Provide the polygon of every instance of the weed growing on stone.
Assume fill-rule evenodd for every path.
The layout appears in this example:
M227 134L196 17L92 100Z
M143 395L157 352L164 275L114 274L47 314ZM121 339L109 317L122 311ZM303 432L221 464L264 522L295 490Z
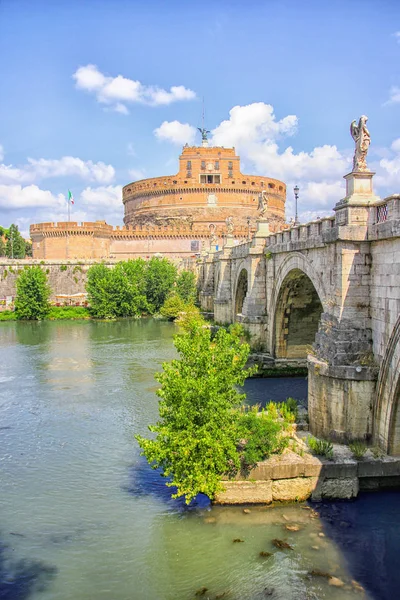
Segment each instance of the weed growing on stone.
M308 445L314 454L321 456L324 456L329 459L333 459L333 446L331 442L313 437L309 437L307 441Z
M364 442L360 440L357 440L349 444L349 448L356 459L361 459L364 455L366 452L367 448Z

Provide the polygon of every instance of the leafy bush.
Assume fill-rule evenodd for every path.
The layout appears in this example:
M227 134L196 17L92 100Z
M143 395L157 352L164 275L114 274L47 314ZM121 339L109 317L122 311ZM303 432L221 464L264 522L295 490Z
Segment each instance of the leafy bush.
M170 320L175 320L181 312L185 310L186 305L184 301L180 296L176 294L171 294L165 301L160 311L161 315L162 315Z
M360 440L356 440L349 444L349 448L356 459L360 459L363 457L367 450L367 446L364 442Z
M315 454L320 456L324 456L330 459L334 458L333 457L333 446L331 442L325 440L321 440L314 437L309 437L307 441L310 448Z
M24 269L18 276L16 283L17 292L15 302L15 311L17 319L39 320L46 317L50 309L49 300L51 290L47 283L47 276L39 266L34 266L28 269Z
M285 427L283 422L275 418L267 411L258 412L257 406L248 412L240 413L238 428L240 438L245 440L242 455L242 468L247 469L253 466L258 462L266 459L272 454L281 452L288 446L289 437L282 435Z
M174 342L181 359L163 364L163 372L156 375L156 379L161 383L161 388L156 391L161 400L159 406L160 420L154 425L149 427L150 431L156 433L156 439L147 439L137 434L136 438L150 464L155 468L162 468L164 476L172 478L166 485L178 487L173 497L185 496L187 504L199 493L204 493L211 498L223 488L220 477L236 472L240 465L237 447L239 413L233 409L241 404L244 395L239 393L236 386L241 386L252 371L243 369L250 351L249 345L241 343L237 330L227 331L220 329L211 341L211 330L193 321L184 334L175 336Z
M176 320L177 324L185 330L185 331L190 330L194 323L196 323L200 326L206 326L206 323L200 312L199 308L191 304L187 304L182 312L178 316Z
M196 277L195 272L183 270L179 275L176 282L176 290L177 294L185 301L183 302L192 304L195 302L197 294L196 281Z
M291 422L296 422L298 418L298 404L295 399L290 397L284 402L280 405L280 409L283 417Z
M60 271L64 272L65 271L67 270L67 265L62 264L61 266L60 264Z

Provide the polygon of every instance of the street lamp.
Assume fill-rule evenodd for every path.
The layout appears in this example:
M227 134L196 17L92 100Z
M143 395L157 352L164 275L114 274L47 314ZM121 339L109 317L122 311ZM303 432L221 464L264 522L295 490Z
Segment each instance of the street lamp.
M299 193L299 188L297 184L294 188L295 204L295 225L298 225L299 221L298 220L298 214L297 205Z

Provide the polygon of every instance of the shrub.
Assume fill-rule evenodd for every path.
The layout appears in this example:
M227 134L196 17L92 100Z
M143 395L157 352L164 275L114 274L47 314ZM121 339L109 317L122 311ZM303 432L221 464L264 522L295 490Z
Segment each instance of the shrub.
M180 296L176 294L171 294L166 300L161 308L160 313L162 315L170 320L175 320L181 312L185 310L186 304Z
M47 283L47 276L39 266L35 266L22 271L18 276L16 284L17 292L15 302L15 311L17 319L39 320L45 318L49 311L49 299L51 292L50 288Z
M0 321L7 321L11 320L13 321L17 319L15 312L11 310L3 310L5 311L0 311Z
M239 437L245 441L242 456L242 467L246 470L253 466L258 462L264 460L274 453L281 453L287 446L289 441L288 437L283 435L284 427L284 422L276 419L266 411L259 412L255 406L250 412L240 413L238 428L239 428Z
M288 419L292 422L296 422L298 418L298 404L296 399L289 397L286 401L281 404L281 412L284 418Z
M67 270L67 265L64 265L64 264L60 266L60 271L64 272L65 271Z
M363 441L359 440L356 440L349 444L349 448L356 459L360 459L363 457L367 450L367 446L366 445Z
M150 464L155 468L162 468L164 476L172 478L166 485L176 486L177 490L173 497L184 496L187 504L200 492L212 497L223 488L221 476L236 472L240 465L237 443L239 413L233 409L241 404L244 397L237 389L252 371L243 369L250 351L248 344L242 344L236 331L227 331L220 329L211 341L211 330L193 322L184 334L175 336L174 342L181 359L163 364L163 372L155 375L162 387L155 392L161 399L159 406L159 421L148 429L156 434L155 439L147 439L137 434L136 438Z
M331 442L325 440L321 440L314 437L309 437L307 441L310 448L315 454L320 456L324 456L330 459L334 458L333 457L333 446Z

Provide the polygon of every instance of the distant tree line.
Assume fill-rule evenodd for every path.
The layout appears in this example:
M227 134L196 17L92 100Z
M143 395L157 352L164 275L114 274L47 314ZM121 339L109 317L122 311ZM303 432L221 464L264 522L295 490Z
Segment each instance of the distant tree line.
M0 227L0 257L22 259L28 256L32 256L32 245L30 241L25 241L18 230L18 226L12 223L9 228Z
M183 312L193 311L196 297L196 275L190 271L178 271L176 265L164 258L154 258L148 261L139 258L134 260L122 261L111 268L102 263L91 266L88 270L86 288L88 295L90 317L103 319L160 314L169 319L175 319ZM46 274L39 265L30 268L27 264L18 277L16 285L15 315L16 319L27 319L31 320L47 318L51 308L49 300L51 293Z

